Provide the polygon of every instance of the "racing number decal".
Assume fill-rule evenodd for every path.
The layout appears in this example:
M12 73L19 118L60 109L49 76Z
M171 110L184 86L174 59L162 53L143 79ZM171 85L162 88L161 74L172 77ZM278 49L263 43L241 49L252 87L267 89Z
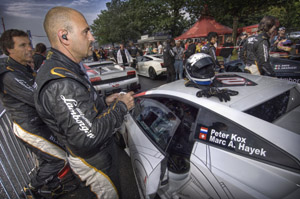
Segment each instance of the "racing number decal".
M254 86L257 84L250 80L240 76L236 75L220 75L216 77L216 79L219 87L220 86L227 86L225 87L232 86L240 86L244 85L249 86Z
M222 84L231 85L244 85L246 81L245 80L244 78L238 77L226 77L224 78L217 78L217 80L221 81Z

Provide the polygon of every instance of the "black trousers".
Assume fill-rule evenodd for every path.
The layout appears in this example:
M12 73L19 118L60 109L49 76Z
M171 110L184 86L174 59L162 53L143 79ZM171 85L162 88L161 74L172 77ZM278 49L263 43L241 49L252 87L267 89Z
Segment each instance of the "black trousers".
M175 71L174 64L171 64L166 66L167 70L167 83L175 81L176 75Z

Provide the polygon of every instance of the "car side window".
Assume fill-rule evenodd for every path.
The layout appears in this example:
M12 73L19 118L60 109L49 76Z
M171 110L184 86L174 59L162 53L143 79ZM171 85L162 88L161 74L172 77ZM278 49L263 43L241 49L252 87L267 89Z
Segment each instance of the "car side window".
M139 125L150 139L164 151L166 150L167 146L175 131L180 123L180 119L174 114L165 106L157 101L150 99L141 99L136 102L138 109L134 111L133 116Z
M195 132L194 137L197 141L204 142L214 147L218 147L230 152L267 163L274 164L292 169L300 170L300 163L294 157L263 138L256 134L250 130L245 128L234 122L216 113L205 108L201 108L197 120L196 128Z
M144 57L143 56L139 56L135 59L137 59L137 62L142 62Z
M144 60L142 61L150 61L154 59L148 57L144 57Z

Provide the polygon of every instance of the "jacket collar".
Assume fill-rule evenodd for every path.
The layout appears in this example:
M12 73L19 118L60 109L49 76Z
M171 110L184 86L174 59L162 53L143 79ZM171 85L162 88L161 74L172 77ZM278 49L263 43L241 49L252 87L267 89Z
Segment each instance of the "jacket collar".
M21 64L13 59L14 58L9 57L7 60L7 66L11 67L15 70L21 71L22 72L26 74L27 73L33 74L34 73L32 69L29 65L25 65L27 66Z
M46 61L47 60L53 60L58 61L62 63L63 63L64 67L69 69L69 70L73 71L82 75L83 74L84 76L84 72L81 69L79 64L76 63L69 58L58 50L54 48L51 48L47 55Z

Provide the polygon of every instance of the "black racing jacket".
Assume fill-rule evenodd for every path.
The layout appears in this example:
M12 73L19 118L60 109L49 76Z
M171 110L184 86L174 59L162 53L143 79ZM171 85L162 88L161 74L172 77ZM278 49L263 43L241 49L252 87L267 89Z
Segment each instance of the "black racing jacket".
M243 60L246 65L250 65L255 64L258 66L259 72L263 75L271 76L275 76L275 73L270 63L270 58L269 54L270 48L269 36L264 32L263 32L258 35L255 35L248 38L246 43L244 45Z
M242 60L245 64L246 65L250 65L255 64L256 58L254 52L254 42L255 44L258 40L257 39L257 35L253 35L249 37L248 37L244 43L241 49L240 50L240 56Z
M99 96L89 81L85 77L84 72L80 69L80 65L74 62L57 50L52 48L48 54L47 59L40 69L37 75L36 80L35 105L40 115L44 121L57 136L59 140L65 144L69 153L85 158L91 157L100 151L107 141L111 138L112 134L116 128L120 127L127 112L127 107L122 101L116 101L109 106L106 105L104 98Z
M216 53L216 49L214 45L209 42L207 44L202 47L201 52L202 53L203 53L207 54L211 56L216 67L217 68L221 67L220 66L220 65L217 58Z
M275 76L275 72L274 72L273 68L270 63L270 58L269 54L270 48L269 36L265 33L264 32L260 34L259 34L257 38L258 41L254 44L254 51L257 62L257 64L261 74L264 75L271 76Z
M28 132L45 138L61 147L61 146L56 140L51 131L47 128L46 124L42 121L37 112L35 108L33 95L34 91L34 80L35 74L29 65L25 66L17 62L9 57L6 63L0 66L0 98L4 106L10 117L10 119L16 123L22 128Z
M170 44L167 44L163 51L163 55L164 65L167 66L172 66L172 68L175 61L175 54Z

